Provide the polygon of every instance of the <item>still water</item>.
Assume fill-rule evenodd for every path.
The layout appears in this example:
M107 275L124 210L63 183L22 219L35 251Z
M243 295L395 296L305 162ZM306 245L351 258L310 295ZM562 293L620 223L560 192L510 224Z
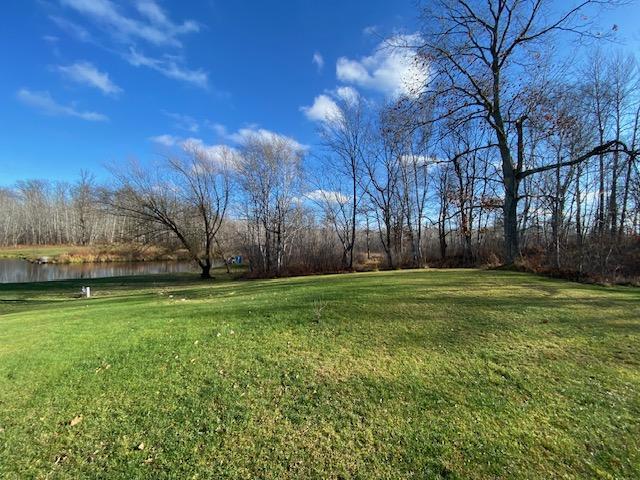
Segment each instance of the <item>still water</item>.
M18 259L0 259L0 283L40 282L67 279L81 279L167 273L197 272L198 268L194 262L176 261L122 262L70 264L37 264Z

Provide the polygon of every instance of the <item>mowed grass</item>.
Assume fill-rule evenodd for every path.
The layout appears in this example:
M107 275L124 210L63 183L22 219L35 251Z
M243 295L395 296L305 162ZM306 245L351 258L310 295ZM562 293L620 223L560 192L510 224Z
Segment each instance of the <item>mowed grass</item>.
M153 277L84 281L92 286L95 299L73 299L80 282L0 285L0 478L492 478L640 478L640 289L587 286L512 272L464 270L426 270L264 280L221 280L203 282L189 276Z

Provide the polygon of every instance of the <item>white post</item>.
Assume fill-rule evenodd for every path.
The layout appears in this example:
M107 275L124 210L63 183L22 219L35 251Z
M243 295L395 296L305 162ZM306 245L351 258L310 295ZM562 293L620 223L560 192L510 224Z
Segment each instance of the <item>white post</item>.
M91 291L90 287L82 287L82 291L84 295L86 298L90 298L91 296Z

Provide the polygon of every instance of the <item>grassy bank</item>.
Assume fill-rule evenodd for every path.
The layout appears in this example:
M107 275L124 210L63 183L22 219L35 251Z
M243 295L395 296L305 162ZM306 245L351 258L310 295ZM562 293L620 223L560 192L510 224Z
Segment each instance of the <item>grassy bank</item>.
M131 261L181 260L189 260L188 254L184 251L170 252L161 248L152 246L126 245L97 245L87 246L65 245L26 245L28 246L0 247L0 258L7 258L22 259L33 262L46 258L48 263L97 263Z
M92 286L95 299L73 299L80 282L0 285L0 478L640 478L640 289L587 286L511 272L461 270L388 272L252 281L219 279L205 284L189 276L160 276L82 281Z

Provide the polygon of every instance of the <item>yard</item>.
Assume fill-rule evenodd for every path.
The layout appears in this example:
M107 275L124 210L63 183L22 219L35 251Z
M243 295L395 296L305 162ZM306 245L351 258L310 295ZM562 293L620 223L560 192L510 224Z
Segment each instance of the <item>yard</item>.
M0 285L0 478L17 478L640 478L640 289L588 286L512 272L469 270L418 270L265 280L222 278L207 283L190 276L151 276L84 281L92 287L93 299L73 298L81 285L80 281Z

